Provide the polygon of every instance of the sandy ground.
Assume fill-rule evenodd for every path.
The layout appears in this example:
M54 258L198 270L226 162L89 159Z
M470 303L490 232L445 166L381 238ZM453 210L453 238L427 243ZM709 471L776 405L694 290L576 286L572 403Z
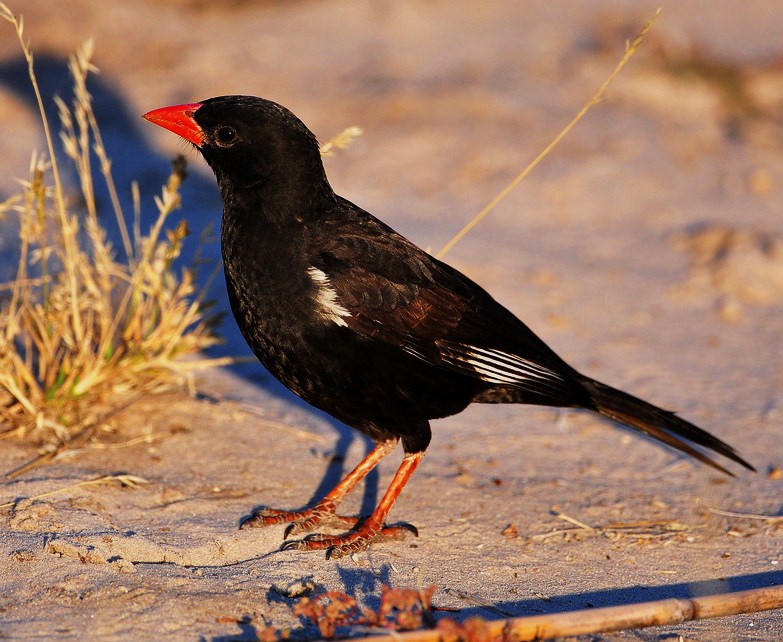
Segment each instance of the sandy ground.
M330 487L369 447L360 436L303 406L254 364L211 373L200 382L201 397L146 398L114 419L115 432L70 456L0 485L0 543L0 635L7 638L251 640L264 624L300 627L280 589L301 578L377 605L380 586L438 585L435 605L457 609L454 617L526 615L773 585L783 583L783 521L741 515L781 516L783 450L781 446L783 269L783 81L779 35L783 5L766 1L581 3L424 1L154 2L24 0L11 8L23 12L46 94L68 90L62 61L84 38L95 36L100 73L92 87L122 193L137 178L149 203L178 147L174 137L140 122L138 115L154 107L228 93L258 94L290 106L324 140L347 125L360 124L366 133L352 148L327 162L334 187L420 244L436 250L505 184L575 113L613 67L624 46L660 3L664 10L654 35L590 115L550 158L448 257L491 291L578 369L680 412L737 447L760 471L731 479L587 414L518 407L476 407L435 425L433 446L393 511L393 518L417 524L420 538L382 545L337 562L320 555L278 551L283 528L239 532L237 523L256 506L300 507ZM0 113L3 123L0 192L7 196L41 138L11 30L0 25ZM774 640L783 636L783 612L777 611L584 639L641 640ZM211 176L195 154L183 211L197 231L218 221L219 203ZM400 458L395 453L345 507L349 512L366 513L384 489ZM137 475L148 482L132 489L115 482L75 487L38 499L26 499L103 475ZM9 471L34 456L29 445L4 441L0 470ZM9 225L0 227L1 269L12 269L15 240ZM248 354L230 320L223 326L227 341L215 354ZM595 528L576 528L564 515Z

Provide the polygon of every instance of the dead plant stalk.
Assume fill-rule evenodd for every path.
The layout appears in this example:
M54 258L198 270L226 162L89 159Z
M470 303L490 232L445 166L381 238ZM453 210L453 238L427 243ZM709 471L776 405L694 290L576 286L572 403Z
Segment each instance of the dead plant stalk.
M625 53L614 69L597 91L583 106L580 110L572 119L528 165L495 197L458 232L439 250L435 257L441 259L469 232L495 208L565 137L593 106L601 102L608 87L625 66L641 45L661 13L661 9L658 9L634 40L627 44Z
M475 642L532 641L666 625L675 625L687 621L783 608L783 585L738 592L688 598L676 598L636 604L483 622L481 639ZM448 638L441 629L434 629L378 635L364 638L352 638L353 642L441 642Z
M146 236L134 225L132 238L111 174L111 166L94 113L87 82L92 66L93 42L89 40L70 58L69 69L73 78L74 98L71 104L55 99L60 122L60 140L65 157L75 166L81 198L68 198L35 72L33 54L24 37L24 22L0 2L0 16L13 25L25 58L40 114L49 157L33 154L28 179L22 183L22 192L0 205L0 215L15 214L19 221L20 258L15 280L0 290L0 425L12 426L18 435L28 435L53 452L92 422L100 407L110 407L129 395L192 384L193 372L227 360L181 359L215 343L214 316L207 313L202 293L196 292L192 270L173 271L189 229L183 221L171 228L168 218L180 205L179 188L185 176L184 158L175 162L169 180L155 201L158 213ZM107 213L99 211L95 194L93 158L107 189L124 256L118 260L105 225ZM72 202L83 202L82 210L75 209ZM140 221L138 208L133 215Z

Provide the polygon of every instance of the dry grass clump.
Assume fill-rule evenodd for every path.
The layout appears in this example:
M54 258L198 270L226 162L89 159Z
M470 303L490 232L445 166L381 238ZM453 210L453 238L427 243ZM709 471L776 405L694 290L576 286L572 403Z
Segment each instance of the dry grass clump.
M181 359L215 343L214 317L208 314L201 295L195 291L193 271L186 269L177 275L171 270L189 230L183 222L167 230L167 220L180 203L178 190L185 175L185 159L175 161L170 178L155 201L159 216L145 235L140 231L138 191L134 185L135 206L133 230L129 229L112 181L111 167L92 108L86 81L91 70L92 41L85 43L70 60L75 97L71 106L57 99L62 148L66 157L75 165L80 183L79 208L65 194L51 135L33 68L33 57L23 38L23 24L0 2L0 15L13 25L27 61L42 120L49 155L33 154L28 180L22 182L21 191L0 206L0 217L15 216L18 220L20 259L15 281L0 286L0 424L8 434L24 436L53 450L100 422L101 415L139 393L154 392L190 384L194 371L217 362ZM91 163L96 159L112 200L113 212L97 212ZM108 239L102 219L115 216L123 246L118 252Z

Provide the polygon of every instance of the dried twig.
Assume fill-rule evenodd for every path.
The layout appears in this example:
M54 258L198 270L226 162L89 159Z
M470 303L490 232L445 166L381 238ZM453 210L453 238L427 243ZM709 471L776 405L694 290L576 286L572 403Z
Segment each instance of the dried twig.
M552 511L555 516L567 522L572 524L580 529L591 531L596 529L589 525L565 514L553 508Z
M520 642L666 625L674 625L687 621L783 608L783 585L737 592L687 598L676 598L635 604L484 622L481 627L481 637L474 642ZM445 637L442 629L397 633L361 638L352 638L352 642L442 642ZM456 633L456 640L474 640L465 631L468 623ZM454 633L450 631L449 639L454 638Z
M634 40L628 44L624 55L615 68L598 90L566 126L511 183L507 186L482 210L453 237L446 244L435 256L440 259L476 225L487 215L536 167L585 115L590 109L601 101L607 88L624 67L639 47L659 16L662 10L658 9Z
M756 520L769 521L774 522L779 521L783 521L783 515L769 515L746 513L736 512L713 508L707 508L711 513L722 516L736 518Z
M629 535L638 539L649 538L665 538L685 532L703 529L707 524L692 525L669 519L648 519L618 522L613 522L596 526L592 526L560 511L557 506L552 506L551 511L554 516L575 526L574 528L555 529L530 536L531 540L542 541L557 536L604 536L612 538Z

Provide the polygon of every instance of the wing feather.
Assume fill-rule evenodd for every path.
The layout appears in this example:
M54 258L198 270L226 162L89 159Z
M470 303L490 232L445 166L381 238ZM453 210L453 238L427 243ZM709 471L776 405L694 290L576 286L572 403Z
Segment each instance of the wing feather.
M348 329L367 337L397 346L407 353L431 365L475 378L489 384L526 390L544 397L560 398L573 387L569 367L520 321L481 288L455 270L431 257L383 224L367 225L360 234L347 230L342 234L334 233L313 245L310 259L314 268L325 274L334 295L333 304L348 312L339 319Z

